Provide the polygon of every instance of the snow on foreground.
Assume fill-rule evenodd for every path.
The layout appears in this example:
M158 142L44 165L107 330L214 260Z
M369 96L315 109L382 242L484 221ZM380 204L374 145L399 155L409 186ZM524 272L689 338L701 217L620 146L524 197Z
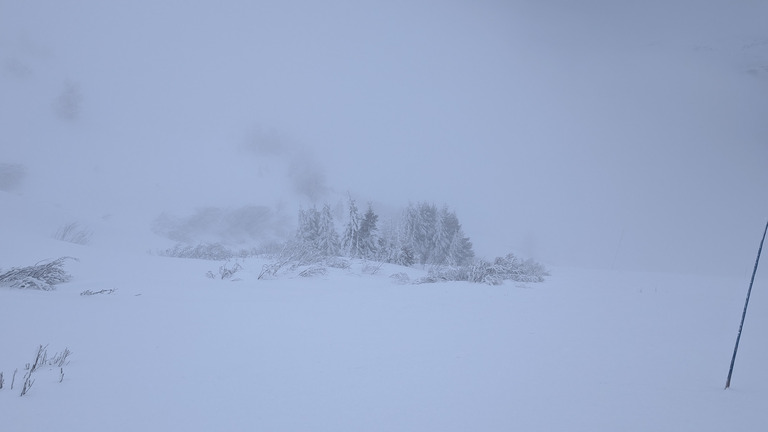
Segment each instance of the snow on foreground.
M764 345L768 299L765 283L755 288L731 390L722 390L746 286L743 280L719 280L685 276L559 269L543 284L489 286L464 283L398 285L388 278L398 267L384 267L375 275L362 275L359 265L315 277L257 280L259 262L245 261L241 281L213 280L203 275L218 263L148 256L111 256L93 248L70 246L81 260L68 266L75 279L51 292L0 288L2 341L0 371L5 371L5 386L0 392L0 413L4 430L153 431L267 430L272 431L557 431L682 431L763 430L768 423L768 372L768 348ZM18 397L24 364L33 361L38 344L48 344L50 354L68 348L73 352L61 383L59 368L42 369L27 396ZM117 289L111 294L80 296L83 290ZM9 388L13 368L20 369L13 392Z
M492 286L462 283L400 285L389 275L407 271L413 281L425 272L387 265L370 275L361 263L305 279L295 274L267 280L258 280L263 261L247 259L233 281L207 278L207 271L217 273L220 263L153 256L130 248L117 248L96 240L88 247L49 239L60 221L49 212L32 212L7 197L2 204L7 223L0 227L0 265L4 270L62 256L78 257L66 264L74 279L50 292L0 287L0 372L4 372L4 387L0 391L0 417L3 430L21 431L483 431L763 431L768 424L768 348L764 343L768 328L768 278L758 272L731 389L723 388L750 274L721 279L692 276L553 268L545 283ZM71 349L68 365L38 369L28 393L20 398L25 364L32 362L40 344L47 345L49 355ZM85 291L117 290L110 294L80 295Z

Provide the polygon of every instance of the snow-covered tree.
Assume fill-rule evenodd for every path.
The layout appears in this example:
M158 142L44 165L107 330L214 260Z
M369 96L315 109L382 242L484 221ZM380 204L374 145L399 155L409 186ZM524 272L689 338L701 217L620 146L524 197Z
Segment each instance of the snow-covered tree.
M438 214L436 206L430 203L421 202L414 205L410 203L404 214L404 231L405 245L409 247L415 255L416 261L423 265L431 262L431 258L435 248L437 235L438 221Z
M435 250L433 256L433 264L444 264L454 266L466 265L474 258L474 254L470 240L464 234L455 212L449 211L446 205L441 210L439 217L439 223Z
M335 229L331 210L329 205L325 204L321 212L315 207L305 210L299 209L299 224L297 232L297 240L303 245L324 256L335 256L339 254L340 250L339 236Z
M361 255L366 258L374 258L377 256L379 248L379 239L377 223L378 219L378 215L373 212L372 206L369 202L368 208L360 223L359 236L359 240L361 248Z
M380 259L387 262L405 266L411 266L416 263L413 252L409 246L405 244L404 239L405 230L403 227L404 223L401 218L400 220L390 220L383 224L379 240L379 253Z
M320 214L316 208L313 207L306 210L302 209L299 210L299 222L297 232L297 239L302 243L314 247L317 245L320 234Z
M433 203L420 202L408 206L404 212L400 235L400 244L412 253L415 261L423 265L427 264L438 265L462 265L468 263L473 257L472 244L464 234L455 212L450 211L446 205L439 211ZM391 242L389 253L393 251Z
M341 248L344 254L350 257L362 257L362 247L360 239L360 231L361 219L354 199L349 196L348 205L348 222L342 238Z
M320 234L318 238L318 248L320 252L327 256L337 256L340 252L340 239L338 234L336 231L330 206L325 204L320 215L319 222Z
M379 217L369 202L366 212L361 215L354 199L350 197L348 201L348 219L341 240L335 228L332 208L326 203L320 211L315 207L299 210L299 224L296 237L298 242L309 250L321 256L333 256L342 255L354 258L374 259L409 266L417 263L423 265L434 265L463 266L473 261L474 254L470 240L464 234L456 214L444 205L440 210L435 204L424 202L408 205L399 220L390 220L380 228Z

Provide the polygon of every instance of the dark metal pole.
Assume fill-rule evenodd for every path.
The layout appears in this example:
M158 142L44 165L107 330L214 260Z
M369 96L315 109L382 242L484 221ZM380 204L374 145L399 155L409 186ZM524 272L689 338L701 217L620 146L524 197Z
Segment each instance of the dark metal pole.
M748 290L737 337L731 361L725 388L726 389L730 388L731 379L739 343L744 323L748 305L760 257L766 235L768 232L768 224L767 222L760 244L750 283Z

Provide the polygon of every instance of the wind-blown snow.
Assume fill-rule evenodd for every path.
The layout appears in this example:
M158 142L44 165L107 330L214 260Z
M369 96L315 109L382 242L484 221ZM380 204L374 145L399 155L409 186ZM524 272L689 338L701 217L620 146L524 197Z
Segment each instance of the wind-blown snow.
M767 179L768 57L765 2L744 0L622 2L598 0L583 2L469 2L361 3L354 1L257 3L228 0L214 3L134 1L129 3L70 1L3 2L0 13L0 162L25 166L26 180L15 190L97 217L110 216L142 229L162 212L184 218L202 207L233 208L261 206L285 210L292 219L299 204L335 204L348 195L392 209L423 200L447 204L457 211L480 256L491 257L513 252L554 263L603 268L728 274L741 271L750 258L754 233L762 227L768 206L759 196Z
M768 214L768 139L768 2L746 0L590 1L361 2L143 1L0 1L0 271L66 256L73 279L52 292L0 288L0 426L3 430L158 431L176 430L381 431L762 431L768 424L768 350L761 342L768 326L765 277L758 273L731 389L722 391L759 235ZM456 211L479 259L513 252L544 262L553 274L542 284L399 284L389 275L404 272L415 281L426 270L384 265L374 275L364 262L305 279L293 273L260 280L264 258L247 258L232 282L206 278L222 263L157 256L176 242L220 241L245 247L290 237L299 207L328 205L339 215L348 197L373 205L383 222L411 202L445 203ZM52 353L72 350L68 366L38 370L28 394L19 398L25 367L42 343ZM53 239L67 225L81 230L80 245Z
M768 354L761 337L768 327L765 277L757 279L731 389L723 389L748 277L715 278L663 273L643 273L555 268L545 283L492 286L464 283L398 285L388 275L405 270L415 279L424 271L386 265L373 275L364 273L360 262L313 278L292 277L258 280L262 259L247 259L233 281L206 278L205 272L218 270L219 262L159 257L105 247L73 245L5 228L1 231L5 241L0 262L17 265L60 255L77 256L81 261L67 264L75 279L51 292L0 288L0 327L4 328L0 363L6 385L0 392L0 416L8 430L155 431L260 430L283 431L423 430L632 431L760 431L768 421L763 407L768 400ZM43 368L28 394L19 398L20 378L40 343L52 353L68 348L72 353L61 384L59 368ZM82 297L81 292L106 290L116 292ZM14 390L10 390L11 373L19 368Z

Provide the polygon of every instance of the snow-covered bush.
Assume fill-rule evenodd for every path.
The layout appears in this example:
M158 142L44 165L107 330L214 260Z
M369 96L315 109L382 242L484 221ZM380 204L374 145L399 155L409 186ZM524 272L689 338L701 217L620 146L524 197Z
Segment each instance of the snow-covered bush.
M472 263L464 266L457 267L449 266L435 266L429 269L428 275L418 279L415 283L419 284L424 283L431 283L451 281L464 281L476 283L482 283L490 285L499 285L503 283L503 279L494 268L492 264L484 260L476 260Z
M406 284L410 282L410 278L408 274L404 272L400 272L390 275L390 278L394 280L397 283L403 285L401 284Z
M71 275L63 269L64 263L67 259L77 260L76 258L68 257L62 257L47 263L41 264L39 263L32 266L25 267L13 268L6 272L0 274L0 286L6 286L25 289L35 289L47 291L54 290L56 285L67 282L71 279Z
M237 254L220 243L201 243L194 246L178 243L172 248L162 250L158 252L159 255L169 257L198 259L218 261L222 261L229 260Z
M522 260L511 253L504 257L499 257L495 259L494 264L495 271L505 279L521 282L544 282L544 277L550 275L544 266L537 262L531 259Z
M221 265L218 270L218 275L221 280L230 279L232 276L243 268L239 263L235 262L234 265L230 265L227 263ZM214 279L217 277L212 271L208 271L206 275L208 277Z
M364 261L362 267L362 271L363 273L373 275L377 273L382 267L384 263L383 262L369 261Z
M313 265L299 273L299 276L304 277L310 277L324 275L327 273L327 268L323 266L319 265Z
M61 226L53 236L53 238L60 241L64 241L76 244L85 245L89 243L93 232L87 228L83 227L77 222L71 222Z
M301 266L305 266L320 263L326 258L322 252L307 243L299 241L290 241L285 244L280 253L273 257L273 262L264 265L257 279L263 279L266 277L275 277L279 271L287 267L295 269Z
M350 261L341 257L332 256L323 258L323 264L328 267L340 269L347 269L351 267Z
M432 283L446 281L464 281L494 285L501 285L506 279L518 282L543 282L545 276L549 276L547 270L540 264L530 259L526 260L521 260L513 254L509 254L504 257L498 257L493 262L477 259L466 266L437 266L430 268L428 275L419 279L415 283Z
M461 269L460 275L464 279L459 279L475 283L481 283L491 285L501 285L505 279L504 276L504 272L494 265L482 259L479 259Z
M233 250L220 243L200 243L196 245L192 245L177 243L174 247L163 250L160 250L156 253L161 256L180 258L186 258L207 260L214 261L226 261L235 258L242 259L262 254L262 251L256 248Z

